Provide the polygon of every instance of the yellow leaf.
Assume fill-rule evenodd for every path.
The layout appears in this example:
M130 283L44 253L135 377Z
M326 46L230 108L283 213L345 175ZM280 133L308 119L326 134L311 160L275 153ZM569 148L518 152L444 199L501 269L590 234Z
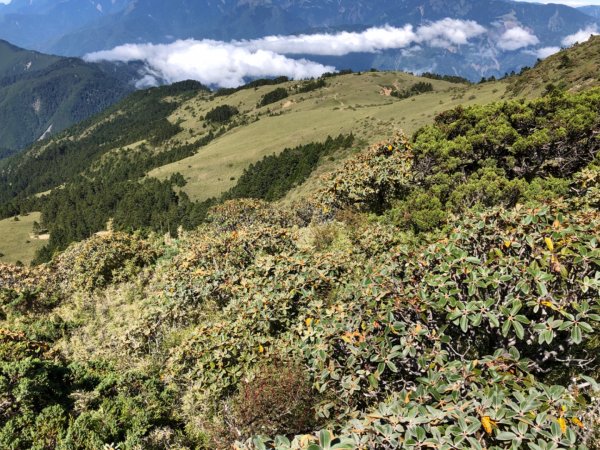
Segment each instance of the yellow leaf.
M555 310L559 309L550 301L543 301L540 303L544 306L545 306L554 310Z
M299 440L300 440L300 444L302 448L306 447L307 446L316 439L313 436L309 435L302 435Z
M496 424L489 416L485 416L481 418L481 423L483 427L487 434L492 434L493 428Z
M422 329L421 325L419 324L417 324L415 328L414 334L419 334Z
M552 239L548 237L547 237L544 239L547 246L550 251L554 251L554 245Z
M578 426L578 427L583 429L584 428L584 424L581 421L581 420L576 417L573 417L571 420L574 424Z
M560 417L557 421L563 434L566 433L567 428L566 419L565 421L564 417Z
M410 402L410 392L407 392L404 399L404 403L407 404Z

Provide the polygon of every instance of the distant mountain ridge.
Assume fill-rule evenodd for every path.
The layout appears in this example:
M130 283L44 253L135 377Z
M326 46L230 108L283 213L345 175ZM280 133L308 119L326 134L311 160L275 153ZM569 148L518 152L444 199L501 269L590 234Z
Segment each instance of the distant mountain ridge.
M578 7L577 9L583 12L588 15L597 19L600 19L600 6L594 5L590 5L586 6Z
M325 62L341 67L351 67L359 70L371 67L420 71L426 70L463 75L475 79L481 76L501 75L536 61L535 47L561 47L562 38L598 23L587 11L554 4L549 5L501 0L383 0L376 2L357 0L227 0L215 1L169 0L126 0L87 2L69 25L56 32L54 23L40 25L51 30L38 33L53 36L33 44L36 34L23 33L30 21L36 22L41 17L57 17L66 19L75 14L65 6L77 1L40 0L27 7L27 0L20 0L21 7L8 5L13 12L4 14L0 5L0 38L10 37L18 44L57 54L77 56L127 43L165 43L187 38L228 40L235 39L249 39L278 34L285 35L321 31L329 32L344 29L363 29L387 24L397 26L425 24L448 17L475 21L488 29L488 33L475 41L468 51L455 51L422 49L415 54L399 51L387 51L380 54L358 54L339 58L327 57ZM539 45L532 48L530 52L501 50L494 42L497 37L511 27L519 27L532 33L539 39ZM313 58L321 62L325 58Z
M13 0L7 5L0 4L0 38L25 48L48 52L50 51L54 41L63 35L82 29L106 15L115 13L123 8L128 4L129 0L97 0L91 1L69 0Z
M0 157L13 153L39 139L64 129L104 109L122 98L135 88L127 81L128 75L119 72L114 66L87 63L77 58L68 58L48 55L19 48L5 41L0 41L0 130Z

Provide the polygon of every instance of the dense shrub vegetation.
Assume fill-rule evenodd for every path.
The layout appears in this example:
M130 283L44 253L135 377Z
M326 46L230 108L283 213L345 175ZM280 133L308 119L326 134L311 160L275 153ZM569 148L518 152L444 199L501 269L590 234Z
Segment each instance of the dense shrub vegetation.
M313 143L296 147L292 149L285 149L278 155L265 156L262 160L249 166L238 180L237 184L224 195L224 199L243 198L253 198L271 201L282 199L292 187L302 184L314 170L322 157L330 154L336 150L350 147L354 140L353 135L340 135L334 139L330 137L323 143Z
M230 105L221 105L216 107L210 111L205 115L205 120L210 122L217 123L225 123L229 121L235 115L239 114L239 110L235 107Z
M459 76L447 75L441 75L434 73L426 72L421 74L422 77L437 80L447 81L452 83L471 84L471 82L467 79Z
M310 80L304 83L297 87L296 92L299 93L306 93L314 91L322 88L328 85L327 84L324 78L320 78L315 80Z
M340 449L344 448L539 449L597 448L600 423L599 390L600 306L600 163L598 144L600 90L574 95L557 93L530 102L516 101L448 111L410 138L401 135L360 152L324 180L314 197L286 206L255 199L229 200L210 208L202 224L192 231L179 231L176 236L128 234L113 231L70 246L47 264L32 268L0 267L0 442L8 448L124 448ZM263 181L282 182L288 162L299 169L330 147L344 145L348 136L310 147L302 156L292 149L255 165L246 172L242 195L257 181L262 198L280 196ZM144 199L134 194L125 211Z
M429 92L433 91L433 85L428 82L417 82L409 88L401 90L395 89L392 90L391 95L400 99L405 99L422 93Z
M288 97L287 89L283 88L278 88L274 90L269 92L262 96L261 100L259 102L258 106L261 107L280 101Z

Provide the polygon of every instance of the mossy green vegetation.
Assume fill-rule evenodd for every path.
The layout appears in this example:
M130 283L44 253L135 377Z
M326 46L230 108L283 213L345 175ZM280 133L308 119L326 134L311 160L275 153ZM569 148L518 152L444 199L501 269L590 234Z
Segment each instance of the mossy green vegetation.
M32 268L0 266L0 406L0 438L18 448L275 449L389 448L500 449L598 448L600 364L595 357L600 347L600 162L598 154L599 89L579 94L556 93L530 102L513 101L448 111L410 138L401 134L356 153L323 180L316 194L288 206L254 199L231 200L212 206L201 226L172 235L113 232L73 244L47 264Z

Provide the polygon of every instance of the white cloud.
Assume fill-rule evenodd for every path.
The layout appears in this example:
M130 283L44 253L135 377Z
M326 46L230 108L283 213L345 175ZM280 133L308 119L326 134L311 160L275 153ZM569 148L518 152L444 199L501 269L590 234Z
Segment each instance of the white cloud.
M306 34L294 36L271 36L250 41L238 41L234 44L256 49L264 49L285 54L302 54L340 56L360 52L373 53L383 50L403 48L413 44L424 44L433 47L442 47L446 48L456 45L467 44L470 39L486 32L485 28L471 20L458 20L446 18L430 24L421 26L415 30L412 25L406 25L401 28L392 27L388 25L381 27L373 27L359 33L345 31L334 34Z
M371 28L359 33L355 32L342 32L335 34L323 34L280 36L270 36L259 39L247 41L235 41L234 45L256 50L261 49L268 50L282 54L303 54L340 56L355 52L366 52L370 53L385 49L406 47L416 41L417 37L410 24L402 28L386 27Z
M373 53L384 50L405 48L413 44L423 44L431 46L448 48L452 46L467 44L468 40L486 32L485 28L473 21L466 21L447 18L415 29L412 25L406 25L401 28L386 26L370 28L362 32L342 32L334 34L322 34L279 36L270 36L260 39L245 41L236 41L232 44L253 49L264 49L283 54L304 54L338 56L346 55L350 53L361 52Z
M417 42L427 44L434 47L441 47L445 48L451 45L462 45L467 44L469 39L483 34L487 31L484 27L473 21L466 21L447 18L428 25L422 26L417 29Z
M320 55L339 56L357 52L376 52L389 49L401 49L416 45L448 48L469 43L469 39L485 33L486 29L475 22L450 19L446 19L413 29L412 24L399 28L388 26L370 28L362 32L342 32L334 34L295 35L289 36L269 36L261 39L226 42L211 40L180 40L170 44L126 44L110 50L93 53L85 56L88 61L110 60L115 61L145 61L149 70L137 84L144 87L161 78L171 82L187 79L195 79L205 84L231 87L243 84L246 78L284 75L296 79L315 77L336 69L304 59L292 59L283 55Z
M596 25L592 25L580 30L574 34L566 36L562 41L562 44L567 47L575 44L576 43L582 43L587 41L593 35L598 34L598 30Z
M507 51L512 51L538 44L539 40L536 36L524 28L517 26L505 31L498 40L497 44L500 49Z
M224 87L234 87L243 84L245 77L264 77L281 75L296 79L316 77L335 68L302 59L294 60L267 50L253 50L222 42L206 40L202 41L188 40L180 40L171 44L157 45L148 44L138 45L129 44L120 46L112 50L98 52L86 55L85 59L89 61L109 60L126 62L137 60L145 61L149 67L150 71L143 80L142 85L152 84L152 76L163 78L169 82L194 79L208 85L216 85Z
M544 59L560 51L560 47L544 47L531 52L541 59Z

